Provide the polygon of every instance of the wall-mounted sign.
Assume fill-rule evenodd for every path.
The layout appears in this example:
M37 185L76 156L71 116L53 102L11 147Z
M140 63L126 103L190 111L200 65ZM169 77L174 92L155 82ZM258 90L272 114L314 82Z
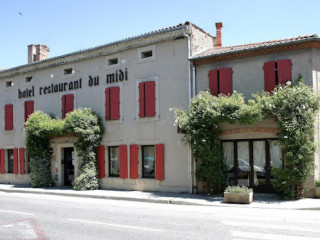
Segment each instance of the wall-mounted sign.
M55 93L68 91L80 89L82 88L82 80L80 77L80 79L68 82L57 83L53 83L50 85L39 87L39 95L45 95ZM121 82L125 80L126 82L128 79L128 72L126 67L124 70L118 69L120 70L115 70L114 72L106 74L106 84ZM18 97L19 99L23 98L27 98L34 97L35 95L35 90L34 86L27 88L23 90L18 89ZM100 84L99 77L100 76L94 76L96 77L89 76L88 81L88 87L97 86Z

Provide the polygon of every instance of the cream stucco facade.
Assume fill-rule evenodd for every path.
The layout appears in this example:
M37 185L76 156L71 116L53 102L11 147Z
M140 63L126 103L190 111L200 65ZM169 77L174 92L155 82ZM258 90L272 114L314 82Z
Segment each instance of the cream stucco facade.
M27 154L25 154L25 174L20 171L21 161L19 156L16 174L9 169L9 159L11 155L10 149L25 149L24 106L25 101L34 101L34 111L40 110L58 118L62 118L62 96L67 95L73 95L73 102L74 108L91 108L104 119L105 131L101 144L105 149L105 169L106 177L100 178L100 188L151 191L187 192L192 188L190 160L188 148L183 141L183 134L178 134L174 122L174 115L170 108L188 108L191 70L188 58L193 55L213 46L216 39L194 25L187 23L181 25L90 49L77 52L17 67L0 72L0 90L1 116L5 115L4 109L7 104L13 105L13 130L5 130L5 117L0 117L0 148L4 150L5 166L4 174L0 174L0 183L26 184L30 183L27 164ZM71 136L51 139L51 169L53 180L57 186L64 186L66 182L66 156L63 152L73 147L77 137ZM143 177L142 147L164 144L164 180ZM128 178L110 177L109 147L116 147L122 145L127 146L128 162L127 168ZM139 83L149 81L155 82L155 115L151 117L139 117ZM106 102L105 89L112 87L120 87L119 108L120 118L116 120L105 120L105 106ZM132 179L130 175L130 151L129 146L133 144L139 145L138 158L138 179ZM75 149L72 155L73 176L77 176L80 160ZM107 77L113 73L113 80Z

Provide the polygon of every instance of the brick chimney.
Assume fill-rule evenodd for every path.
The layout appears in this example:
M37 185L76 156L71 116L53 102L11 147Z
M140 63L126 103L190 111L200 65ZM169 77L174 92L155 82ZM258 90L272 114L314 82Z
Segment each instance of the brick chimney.
M222 43L221 30L222 26L223 28L222 22L217 22L216 24L215 22L216 30L216 45L215 43L214 47L222 47Z
M47 45L41 44L30 44L32 45L28 45L28 63L31 63L47 59L49 56L49 48Z

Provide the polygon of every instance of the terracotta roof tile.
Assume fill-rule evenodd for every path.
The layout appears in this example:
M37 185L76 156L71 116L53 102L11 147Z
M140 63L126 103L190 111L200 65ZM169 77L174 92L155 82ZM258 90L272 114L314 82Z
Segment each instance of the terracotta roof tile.
M318 38L318 35L314 34L311 35L307 35L284 39L259 42L247 44L237 45L222 47L218 47L210 49L207 50L191 58L194 59L203 58L215 55L231 53L233 52L249 50L257 48L273 46L275 45L291 43L311 39Z

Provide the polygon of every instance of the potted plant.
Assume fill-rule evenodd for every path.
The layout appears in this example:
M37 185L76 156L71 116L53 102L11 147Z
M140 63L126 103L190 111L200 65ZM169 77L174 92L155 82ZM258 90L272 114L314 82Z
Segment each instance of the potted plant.
M241 203L248 204L252 202L253 200L253 191L252 189L245 186L229 186L225 189L224 194L224 201L228 203Z
M320 180L316 180L315 183L315 196L318 198L320 198Z

